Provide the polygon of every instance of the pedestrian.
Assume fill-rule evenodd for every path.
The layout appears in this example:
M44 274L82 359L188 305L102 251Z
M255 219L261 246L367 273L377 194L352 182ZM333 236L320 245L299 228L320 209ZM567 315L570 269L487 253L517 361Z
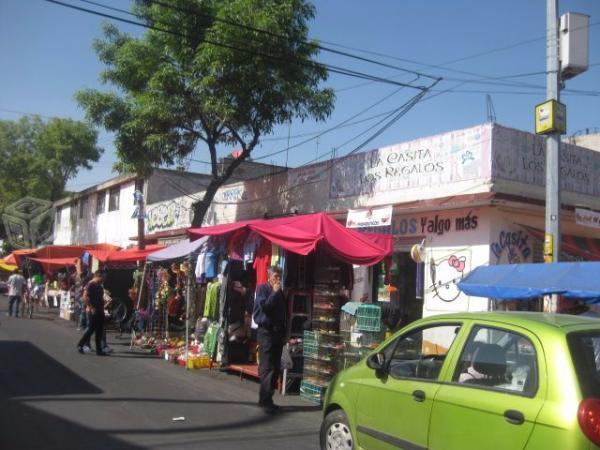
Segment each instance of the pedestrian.
M273 395L280 375L281 363L281 358L285 337L286 307L285 300L281 285L281 270L274 266L268 269L268 282L258 286L253 311L253 319L258 326L257 333L259 364L260 389L259 394L259 404L267 413L272 414L278 410L278 406L273 403Z
M104 277L102 272L98 270L94 274L93 279L86 285L84 293L84 303L85 307L90 313L89 322L88 327L77 345L78 351L83 354L85 345L89 342L92 334L95 334L96 353L99 357L108 355L102 348L102 340L104 328L104 289L103 285Z
M10 276L7 282L8 286L9 308L8 316L13 316L13 307L16 303L16 308L14 309L15 317L19 317L19 308L26 285L26 279L21 275L21 271L19 269L15 269L14 273Z

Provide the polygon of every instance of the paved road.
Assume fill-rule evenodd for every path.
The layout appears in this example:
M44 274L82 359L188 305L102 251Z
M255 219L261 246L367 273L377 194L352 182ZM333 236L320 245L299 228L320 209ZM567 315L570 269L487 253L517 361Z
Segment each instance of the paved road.
M134 450L143 449L287 449L318 449L318 432L321 415L317 408L295 396L279 397L275 400L283 406L282 413L274 416L266 415L256 405L258 384L252 381L240 381L238 377L208 370L188 371L146 354L128 352L128 341L110 333L108 342L116 352L110 357L78 354L75 347L80 332L76 331L73 324L58 318L55 313L42 312L33 319L6 317L7 299L0 295L0 450L30 449L59 450L72 449ZM185 417L186 421L172 422L173 417Z

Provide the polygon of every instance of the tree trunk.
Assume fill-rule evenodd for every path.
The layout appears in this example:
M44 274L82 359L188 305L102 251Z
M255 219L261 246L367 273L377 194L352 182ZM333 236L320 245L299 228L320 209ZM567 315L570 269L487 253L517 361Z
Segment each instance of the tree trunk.
M217 178L212 180L206 190L203 199L193 204L194 213L192 221L191 226L196 228L201 227L206 214L218 190L225 181Z

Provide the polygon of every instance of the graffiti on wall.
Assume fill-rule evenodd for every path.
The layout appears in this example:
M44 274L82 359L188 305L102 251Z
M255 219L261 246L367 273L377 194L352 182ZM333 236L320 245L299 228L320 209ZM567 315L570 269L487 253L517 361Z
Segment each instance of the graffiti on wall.
M177 202L171 202L169 203L164 203L152 208L147 211L147 217L146 226L149 233L163 230L189 227L191 224L191 218L192 210Z
M499 232L498 239L490 245L491 252L495 260L492 260L497 264L516 264L526 262L530 260L532 253L532 249L529 240L529 235L523 231L503 230Z

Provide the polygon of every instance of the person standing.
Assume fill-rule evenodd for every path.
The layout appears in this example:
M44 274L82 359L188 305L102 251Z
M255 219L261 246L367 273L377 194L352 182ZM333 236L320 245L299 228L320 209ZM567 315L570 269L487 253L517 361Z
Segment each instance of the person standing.
M16 269L12 275L9 278L7 282L8 286L9 308L8 316L13 316L13 307L16 303L15 313L15 317L19 317L19 308L26 285L26 280L21 274L20 270Z
M281 286L281 270L274 266L268 269L268 282L258 286L253 311L253 319L258 326L257 335L259 362L260 389L259 394L259 405L268 413L275 413L278 408L273 401L273 396L280 373L282 352L285 338L286 307L284 295Z
M80 353L84 354L84 347L90 340L92 334L95 334L96 354L99 356L105 356L108 354L102 350L102 341L104 326L104 289L103 285L104 277L102 272L98 270L94 274L93 278L86 286L84 292L84 306L90 313L88 327L78 343L77 348Z

